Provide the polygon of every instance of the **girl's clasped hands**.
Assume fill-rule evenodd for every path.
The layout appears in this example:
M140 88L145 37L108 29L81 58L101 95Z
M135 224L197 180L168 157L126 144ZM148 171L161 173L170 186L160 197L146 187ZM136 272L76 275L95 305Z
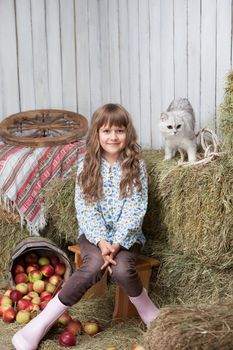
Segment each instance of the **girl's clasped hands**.
M101 270L107 268L107 269L111 276L112 272L111 265L115 265L117 264L115 260L114 259L117 254L120 250L121 248L119 243L110 244L109 242L103 239L98 243L98 247L100 248L104 261L104 264L102 265Z

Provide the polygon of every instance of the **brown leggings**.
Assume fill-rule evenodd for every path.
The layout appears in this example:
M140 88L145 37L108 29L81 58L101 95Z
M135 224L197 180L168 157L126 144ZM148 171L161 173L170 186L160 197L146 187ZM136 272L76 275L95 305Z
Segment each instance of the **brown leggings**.
M100 269L104 262L99 248L86 239L85 235L80 235L78 242L80 246L81 255L83 262L81 267L74 272L64 285L59 293L59 298L62 303L68 306L71 306L79 301L85 292L94 284L100 280L104 272L105 271ZM135 243L129 250L123 249L116 255L115 260L117 264L116 266L112 265L112 277L124 291L128 295L131 297L135 297L140 295L143 289L142 283L135 267L136 258L140 251L142 245Z

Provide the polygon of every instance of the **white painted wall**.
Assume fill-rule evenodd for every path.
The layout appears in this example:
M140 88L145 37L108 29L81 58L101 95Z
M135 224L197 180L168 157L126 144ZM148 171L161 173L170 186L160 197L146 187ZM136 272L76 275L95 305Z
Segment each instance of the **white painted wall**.
M160 148L163 142L157 125L161 111L166 109L173 98L179 96L188 97L193 105L197 118L197 128L208 126L216 130L218 125L217 110L223 98L225 78L226 74L232 67L232 0L0 0L0 120L16 112L40 108L61 108L79 112L89 118L95 109L102 104L109 102L121 103L131 112L142 146L147 147Z

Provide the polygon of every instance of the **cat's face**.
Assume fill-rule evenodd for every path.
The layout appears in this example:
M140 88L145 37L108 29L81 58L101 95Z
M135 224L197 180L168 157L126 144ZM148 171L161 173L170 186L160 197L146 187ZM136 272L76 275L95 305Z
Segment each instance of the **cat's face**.
M183 121L182 113L180 113L176 111L175 113L173 112L167 112L161 113L159 126L160 130L164 135L169 136L174 136L178 135L182 132L184 124L184 119Z

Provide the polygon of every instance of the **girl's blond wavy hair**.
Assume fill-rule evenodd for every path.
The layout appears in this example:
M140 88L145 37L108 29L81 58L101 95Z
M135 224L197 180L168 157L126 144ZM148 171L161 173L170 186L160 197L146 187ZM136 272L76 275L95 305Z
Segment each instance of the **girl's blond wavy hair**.
M131 119L130 115L125 108L118 104L109 103L101 107L94 112L86 139L86 151L83 169L78 177L78 183L81 188L84 200L89 203L93 203L102 198L102 192L103 180L101 174L101 147L99 141L99 129L103 126L107 126L111 128L113 126L120 127L124 126L126 129L126 145L119 158L122 169L122 178L120 184L120 197L124 198L132 195L133 187L136 186L140 192L142 187L140 179L140 147L137 142L137 135Z

